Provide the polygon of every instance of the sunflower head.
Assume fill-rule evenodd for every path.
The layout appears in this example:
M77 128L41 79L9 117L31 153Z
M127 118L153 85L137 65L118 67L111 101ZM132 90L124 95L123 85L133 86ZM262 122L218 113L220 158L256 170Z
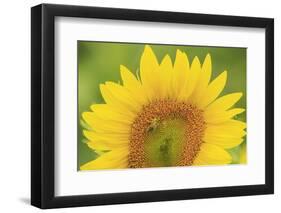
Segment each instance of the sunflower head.
M219 97L226 84L227 76L227 71L224 71L211 82L212 70L211 55L207 54L203 63L196 56L190 64L187 54L177 49L174 63L168 54L159 62L150 46L146 45L140 60L140 78L122 64L120 68L120 73L122 80L122 85L111 81L100 85L100 91L105 102L104 104L92 104L90 112L84 112L82 116L84 120L92 129L84 131L84 136L88 139L87 145L92 149L100 151L106 151L97 158L81 166L81 170L125 168L137 168L173 166L210 165L220 165L232 163L232 158L227 150L241 144L245 135L246 124L241 121L235 120L235 116L245 111L233 106L241 97L243 93L237 92Z

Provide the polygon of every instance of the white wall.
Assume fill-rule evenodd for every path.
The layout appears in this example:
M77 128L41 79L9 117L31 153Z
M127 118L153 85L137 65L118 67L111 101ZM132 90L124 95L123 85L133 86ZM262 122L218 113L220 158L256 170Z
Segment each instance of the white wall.
M30 93L30 7L42 2L36 0L22 1L18 1L1 1L1 7L0 58L0 92L1 96L0 113L1 134L0 143L0 161L1 165L0 182L0 208L1 212L38 212L39 210L33 207L29 206L30 186ZM45 3L75 4L99 6L178 11L201 13L236 15L270 17L275 18L275 83L275 106L276 110L275 115L275 148L276 170L275 195L228 198L211 199L154 203L96 207L91 207L51 210L51 212L91 212L95 211L104 212L133 212L138 211L142 212L149 211L164 212L162 211L203 212L226 212L230 213L235 212L274 212L281 207L281 170L280 166L281 158L281 137L279 128L281 128L280 115L280 93L281 87L279 82L281 78L280 72L281 64L279 60L281 51L280 41L281 35L281 17L279 1L268 0L259 2L257 1L235 0L231 1L219 0L213 0L209 1L197 0L190 1L186 0L159 1L131 0L116 1L112 0L103 1L85 0L76 1L72 0L64 0L52 1L44 0Z

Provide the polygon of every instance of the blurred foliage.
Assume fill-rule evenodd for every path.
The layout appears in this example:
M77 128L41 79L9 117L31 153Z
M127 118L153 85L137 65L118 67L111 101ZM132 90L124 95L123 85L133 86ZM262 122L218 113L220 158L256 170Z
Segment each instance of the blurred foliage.
M140 58L144 48L144 44L122 43L100 42L82 41L78 41L78 92L79 112L78 119L80 123L78 125L78 168L83 164L94 159L99 155L85 145L85 139L82 134L82 130L86 127L81 122L81 116L82 112L90 110L90 105L97 103L104 103L99 90L99 84L108 81L121 82L119 68L121 64L126 66L136 74L139 69ZM226 86L221 95L234 92L243 92L243 96L236 106L246 108L246 48L240 48L214 47L202 46L188 46L166 45L150 44L155 53L159 62L168 53L174 62L177 48L187 53L190 61L197 55L202 63L207 53L210 53L212 58L212 80L226 69L228 72L228 78ZM241 146L228 150L233 157L233 163L239 163ZM235 118L246 122L246 113L243 113Z

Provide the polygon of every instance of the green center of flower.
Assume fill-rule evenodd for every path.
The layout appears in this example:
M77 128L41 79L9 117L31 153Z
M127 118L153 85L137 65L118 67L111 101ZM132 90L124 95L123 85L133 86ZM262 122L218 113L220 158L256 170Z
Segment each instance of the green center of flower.
M155 167L172 166L176 164L180 161L180 157L179 153L183 150L185 139L184 141L185 135L185 122L180 119L169 119L162 121L158 120L152 127L149 127L149 131L145 140L144 144L145 154L146 152L145 160L149 167Z
M187 166L191 165L200 149L205 128L205 123L203 117L203 112L191 104L169 100L153 102L143 108L136 118L131 127L131 131L129 147L128 164L129 168L161 167L164 166Z

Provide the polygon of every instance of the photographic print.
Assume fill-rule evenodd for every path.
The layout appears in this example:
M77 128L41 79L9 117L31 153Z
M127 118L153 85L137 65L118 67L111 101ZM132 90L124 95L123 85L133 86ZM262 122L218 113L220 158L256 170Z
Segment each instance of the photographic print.
M274 193L274 19L270 18L144 10L49 4L41 4L31 8L31 190L31 204L42 209L53 208L132 203L272 194Z
M233 164L245 164L247 159L246 138L246 48L228 47L188 46L157 44L114 43L110 42L78 41L78 103L79 107L78 122L78 170L122 169L135 168L226 165Z

